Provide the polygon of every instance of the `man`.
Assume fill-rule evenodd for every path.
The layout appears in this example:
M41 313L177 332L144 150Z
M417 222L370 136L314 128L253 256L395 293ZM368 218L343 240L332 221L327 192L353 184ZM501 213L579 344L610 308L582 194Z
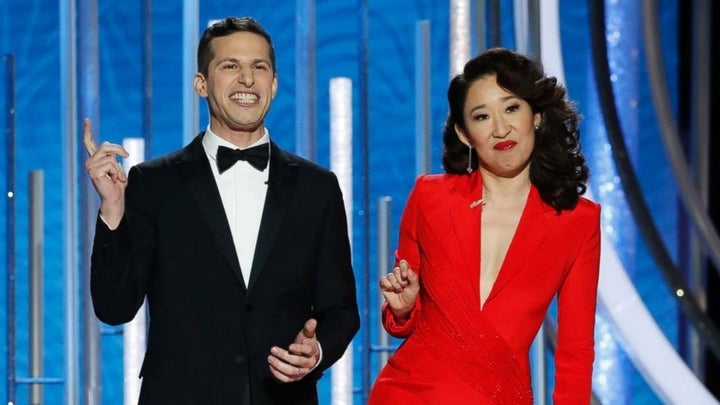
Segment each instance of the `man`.
M196 92L208 101L210 124L184 149L134 167L126 177L115 156L128 157L123 147L105 142L97 147L92 138L89 121L85 121L84 144L90 156L85 166L101 199L92 257L91 292L97 318L111 325L130 321L147 296L150 316L147 349L142 369L141 404L317 404L316 381L342 354L360 326L342 195L335 175L280 148L271 141L263 122L278 88L274 52L270 36L253 18L226 18L205 30L198 46L198 72L193 80Z

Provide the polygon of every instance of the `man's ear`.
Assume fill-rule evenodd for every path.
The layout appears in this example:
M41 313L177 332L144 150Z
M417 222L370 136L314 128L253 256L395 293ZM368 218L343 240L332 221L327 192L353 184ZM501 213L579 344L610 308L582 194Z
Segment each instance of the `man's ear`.
M193 86L197 94L202 97L205 98L208 96L206 79L202 73L199 72L195 74L193 81Z
M272 87L272 99L274 99L276 95L278 87L278 78L276 73L273 78Z

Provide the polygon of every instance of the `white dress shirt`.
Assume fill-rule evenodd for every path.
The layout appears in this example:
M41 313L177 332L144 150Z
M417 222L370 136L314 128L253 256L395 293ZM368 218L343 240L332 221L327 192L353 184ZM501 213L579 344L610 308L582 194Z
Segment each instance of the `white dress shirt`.
M270 162L262 173L245 161L240 160L229 169L220 174L217 166L216 157L218 146L224 146L238 150L236 146L214 134L208 126L202 141L205 152L208 156L230 227L245 284L249 286L251 269L267 192ZM266 128L264 135L257 141L247 148L269 143L269 133ZM315 370L322 360L323 355L321 343L317 340L318 354L318 361L309 371Z
M233 240L245 284L249 286L250 275L268 186L269 165L261 172L245 161L241 160L235 163L232 167L220 174L217 167L216 156L218 146L224 146L233 149L241 149L213 133L208 126L201 142L211 164L213 175L217 184L232 235ZM269 143L269 134L266 128L264 135L250 147Z

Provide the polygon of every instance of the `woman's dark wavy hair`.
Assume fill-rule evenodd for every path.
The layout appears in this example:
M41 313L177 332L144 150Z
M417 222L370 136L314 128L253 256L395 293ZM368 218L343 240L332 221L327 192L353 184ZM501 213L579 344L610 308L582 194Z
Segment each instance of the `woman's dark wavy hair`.
M463 113L468 91L473 82L488 75L495 75L499 86L529 103L533 112L542 114L542 121L536 133L535 145L530 164L530 181L539 191L541 198L558 212L575 208L580 195L585 192L589 171L580 149L578 124L580 117L571 102L566 99L566 89L553 77L546 77L540 64L524 55L502 48L491 48L467 62L462 73L452 79L447 92L449 111L443 131L443 165L446 173L467 174L468 160L468 147L460 141L455 130L455 124L466 129ZM474 171L478 168L477 158L470 163Z

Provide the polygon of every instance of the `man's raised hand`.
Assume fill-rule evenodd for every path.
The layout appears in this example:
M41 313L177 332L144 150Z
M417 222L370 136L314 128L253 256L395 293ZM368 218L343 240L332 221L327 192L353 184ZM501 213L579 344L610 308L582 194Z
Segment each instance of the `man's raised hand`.
M83 128L83 144L89 156L85 163L86 170L96 190L101 198L101 204L100 211L103 218L111 229L117 228L124 213L124 194L127 183L127 179L124 169L118 161L117 156L125 158L129 156L128 152L120 145L104 142L98 147L93 139L90 119L85 118Z

